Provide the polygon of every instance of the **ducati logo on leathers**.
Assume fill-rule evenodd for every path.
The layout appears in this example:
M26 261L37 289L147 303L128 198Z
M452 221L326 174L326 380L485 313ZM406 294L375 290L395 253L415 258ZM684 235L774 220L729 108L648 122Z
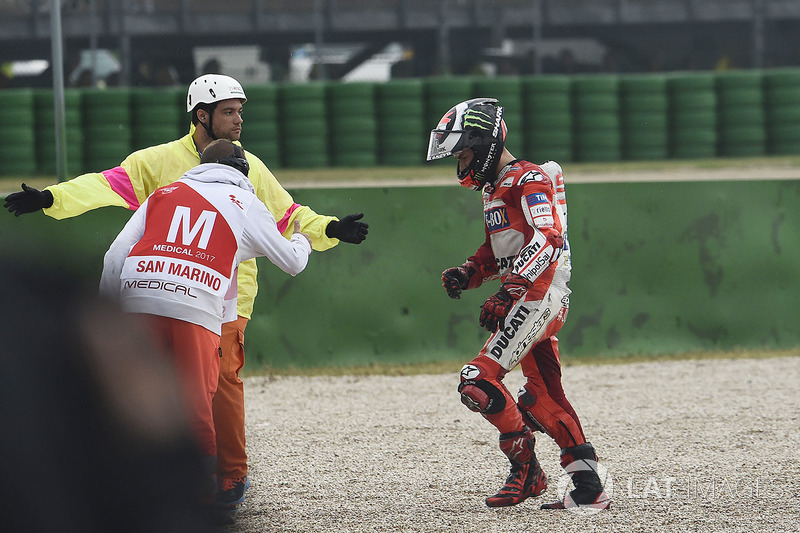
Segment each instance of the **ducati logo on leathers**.
M495 344L491 349L490 353L499 359L502 355L504 350L510 345L510 341L514 338L517 332L527 318L531 311L523 305L518 310L509 320L507 316L507 326L502 330L502 334L496 339Z
M495 260L499 271L503 271L512 267L514 263L515 257L513 256L507 256L509 257L495 258Z
M502 329L502 333L492 342L492 347L488 352L504 365L510 360L512 366L516 364L519 358L525 351L546 324L552 313L549 307L545 308L532 325L525 327L525 337L521 339L515 339L518 332L533 312L525 306L521 306L518 311L514 314L510 322ZM506 350L513 345L513 351L508 358L505 354ZM534 309L533 316L537 316L538 313Z

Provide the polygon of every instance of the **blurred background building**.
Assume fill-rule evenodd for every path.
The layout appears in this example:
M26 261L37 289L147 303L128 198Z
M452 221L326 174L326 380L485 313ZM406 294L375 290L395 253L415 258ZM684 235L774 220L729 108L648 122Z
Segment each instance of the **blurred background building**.
M201 72L228 73L246 84L317 79L379 81L399 78L473 74L484 75L571 73L629 73L663 71L749 69L800 65L800 0L227 0L61 0L67 83L72 86L112 85L141 86L184 85ZM51 0L0 0L0 86L23 87L49 86L51 49L49 16Z

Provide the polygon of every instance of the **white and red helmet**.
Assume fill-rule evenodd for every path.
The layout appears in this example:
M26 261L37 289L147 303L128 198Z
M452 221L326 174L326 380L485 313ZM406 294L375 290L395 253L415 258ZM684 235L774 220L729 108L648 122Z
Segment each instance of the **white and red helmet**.
M487 183L494 180L497 162L502 154L507 133L507 127L502 117L504 108L498 105L498 100L491 98L476 98L459 103L448 111L442 118L436 128L431 131L427 156L428 162L453 155L465 149L472 149L475 154L471 163L465 170L456 169L460 185L479 191Z

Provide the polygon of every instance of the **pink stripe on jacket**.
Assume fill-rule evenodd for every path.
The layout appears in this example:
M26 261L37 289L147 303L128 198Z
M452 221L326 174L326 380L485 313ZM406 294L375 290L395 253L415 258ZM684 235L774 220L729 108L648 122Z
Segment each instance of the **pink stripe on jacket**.
M138 209L140 205L127 172L120 166L101 172L108 182L112 190L125 200L128 204L129 209L134 210Z

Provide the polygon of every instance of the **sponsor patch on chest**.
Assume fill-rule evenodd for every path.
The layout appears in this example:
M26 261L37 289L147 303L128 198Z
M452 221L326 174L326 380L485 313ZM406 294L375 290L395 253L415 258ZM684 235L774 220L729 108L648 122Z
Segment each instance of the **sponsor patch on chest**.
M553 215L551 205L545 193L534 193L528 195L525 197L533 224L537 227L552 227L554 223Z
M486 225L490 233L496 232L509 227L510 223L506 207L496 207L488 210L484 212Z
M546 194L542 193L534 193L526 196L527 205L531 207L542 204L547 204L548 202Z

